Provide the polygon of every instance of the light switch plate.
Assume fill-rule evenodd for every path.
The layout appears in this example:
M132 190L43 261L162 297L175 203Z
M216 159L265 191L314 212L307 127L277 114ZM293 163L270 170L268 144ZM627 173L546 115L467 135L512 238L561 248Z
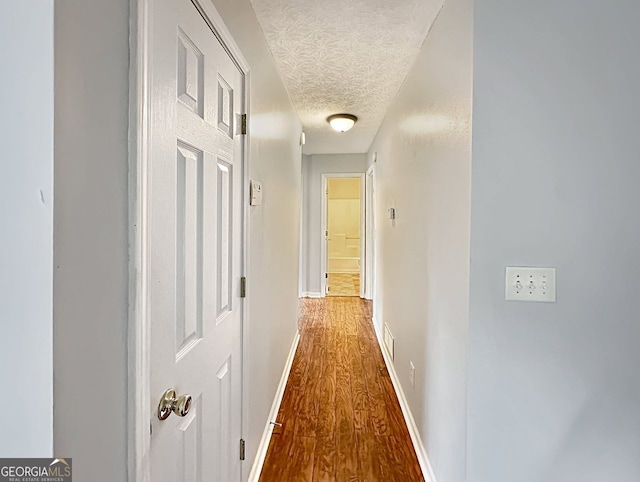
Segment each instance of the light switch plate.
M257 206L262 204L262 183L258 181L250 180L250 206Z
M556 272L555 268L522 267L506 267L505 284L505 300L513 301L547 302L551 303L556 302Z

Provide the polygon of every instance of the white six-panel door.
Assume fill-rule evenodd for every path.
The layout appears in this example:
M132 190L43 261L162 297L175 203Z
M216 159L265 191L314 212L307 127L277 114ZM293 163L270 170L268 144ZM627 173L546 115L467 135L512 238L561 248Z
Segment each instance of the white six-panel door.
M150 460L152 482L231 482L240 480L239 442L241 433L242 313L240 286L242 262L242 141L239 122L243 99L243 76L194 5L190 0L157 0L150 3L150 121L149 130L150 150L147 182L148 314L151 331L151 379L152 427ZM162 393L174 387L179 395L190 394L193 401L188 414L183 417L173 414L161 422L155 415Z

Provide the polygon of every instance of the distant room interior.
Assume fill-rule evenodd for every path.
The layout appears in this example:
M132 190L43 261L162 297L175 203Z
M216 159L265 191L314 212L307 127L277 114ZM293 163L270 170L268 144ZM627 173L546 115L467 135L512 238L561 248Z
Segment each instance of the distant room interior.
M360 178L328 178L327 183L327 269L328 277L327 296L360 296L361 232L361 182Z

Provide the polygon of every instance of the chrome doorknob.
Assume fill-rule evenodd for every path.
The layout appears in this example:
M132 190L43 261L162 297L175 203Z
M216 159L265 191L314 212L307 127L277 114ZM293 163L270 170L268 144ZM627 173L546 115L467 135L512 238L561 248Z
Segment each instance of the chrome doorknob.
M157 415L159 420L164 421L170 416L172 412L181 417L186 416L189 412L191 407L192 401L191 395L186 394L178 397L175 389L168 389L163 395L159 403Z

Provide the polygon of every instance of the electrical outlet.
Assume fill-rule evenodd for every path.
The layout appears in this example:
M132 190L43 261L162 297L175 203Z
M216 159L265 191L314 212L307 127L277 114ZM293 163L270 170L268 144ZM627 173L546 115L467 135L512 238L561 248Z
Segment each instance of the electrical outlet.
M388 353L392 361L393 359L394 361L394 338L387 324L385 322L384 327L384 335L383 339Z
M414 362L410 362L410 374L409 374L411 386L414 388L415 388L415 367L413 363Z

